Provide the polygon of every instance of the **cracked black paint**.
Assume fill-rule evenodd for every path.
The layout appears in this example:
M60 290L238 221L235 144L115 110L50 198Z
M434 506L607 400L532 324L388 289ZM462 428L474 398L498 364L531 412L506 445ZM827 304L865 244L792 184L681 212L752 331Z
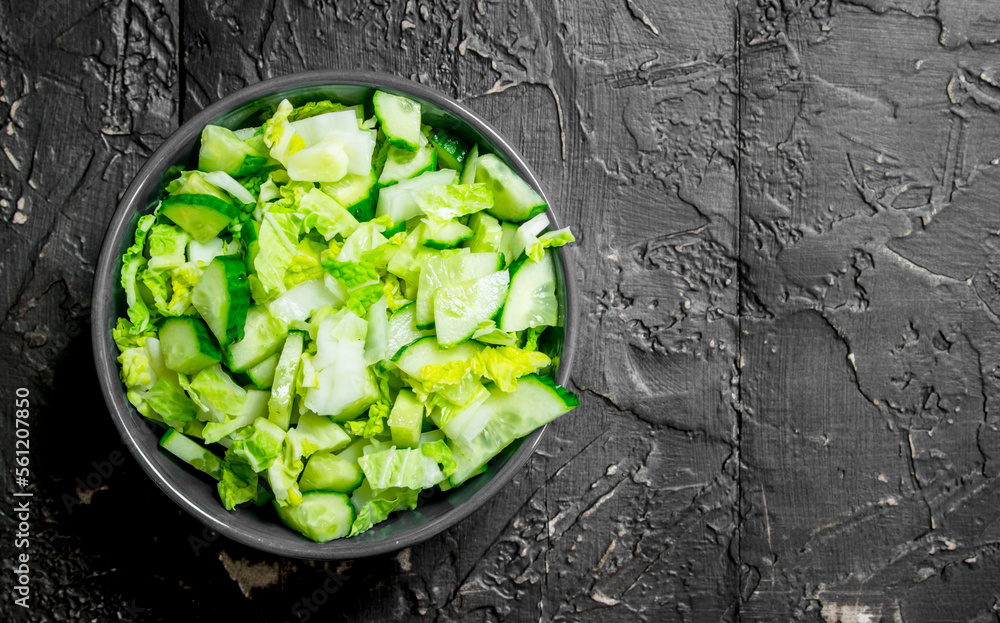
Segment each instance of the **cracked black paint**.
M995 198L1000 190L1000 9L991 0L583 0L344 1L44 0L0 5L0 399L6 419L0 429L1 483L12 492L10 403L19 385L32 390L35 498L31 613L11 605L11 498L0 503L0 619L52 621L303 620L678 620L997 620L1000 603L1000 422L993 406L1000 393L1000 267ZM572 383L584 405L555 425L528 467L483 509L442 535L391 557L331 564L284 560L238 546L207 531L158 492L128 455L108 472L102 465L124 451L95 385L87 328L94 263L115 202L146 157L177 125L214 100L267 77L326 66L390 72L439 88L473 108L517 143L580 241L582 340Z

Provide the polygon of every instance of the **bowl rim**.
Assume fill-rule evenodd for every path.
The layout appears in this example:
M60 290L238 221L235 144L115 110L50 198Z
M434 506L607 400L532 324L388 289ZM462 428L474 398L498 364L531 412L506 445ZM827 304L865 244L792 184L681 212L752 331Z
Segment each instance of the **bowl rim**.
M270 553L293 558L317 560L337 560L370 557L396 551L431 538L466 518L488 501L517 474L533 454L548 427L544 426L524 438L521 445L489 482L467 500L425 524L402 532L396 537L364 542L343 539L321 544L308 541L279 543L249 533L237 524L218 520L185 494L179 482L159 469L136 437L147 424L126 399L118 376L116 347L108 329L115 313L113 297L104 294L112 290L114 268L123 236L130 228L132 214L144 205L149 193L141 191L149 177L162 174L177 158L182 150L203 128L228 112L249 102L289 90L325 86L354 86L377 89L382 88L413 96L444 109L490 141L496 152L502 153L523 179L539 193L549 206L546 210L552 229L558 229L558 220L540 184L520 153L494 127L461 103L431 87L391 74L350 70L317 70L283 75L250 85L209 105L177 128L148 158L135 175L121 198L108 226L95 272L91 322L92 344L101 390L115 425L128 449L149 477L179 506L211 529L239 543ZM558 250L563 273L565 318L563 344L556 379L560 385L566 385L573 362L577 329L576 263L573 247L563 247Z

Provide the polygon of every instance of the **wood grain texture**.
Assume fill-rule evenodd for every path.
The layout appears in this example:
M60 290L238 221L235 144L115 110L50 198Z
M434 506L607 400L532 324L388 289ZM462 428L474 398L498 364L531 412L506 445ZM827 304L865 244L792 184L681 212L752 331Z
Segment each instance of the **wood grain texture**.
M1000 269L996 199L1000 186L1000 8L988 0L401 1L43 0L30 6L0 2L0 306L0 410L7 417L17 386L31 389L35 492L32 612L12 606L9 566L0 575L0 620L173 622L178 621L438 620L443 621L996 620L1000 602L1000 436L994 403L1000 395ZM204 106L250 83L297 70L345 68L395 73L441 89L492 122L520 148L579 242L582 329L573 387L584 404L555 425L526 469L481 510L440 536L392 556L330 564L285 560L239 546L207 531L155 489L122 446L96 388L87 330L93 271L106 224L132 175L166 135ZM0 505L0 556L11 561L14 520L8 494ZM7 418L0 428L1 484L11 493L12 431Z

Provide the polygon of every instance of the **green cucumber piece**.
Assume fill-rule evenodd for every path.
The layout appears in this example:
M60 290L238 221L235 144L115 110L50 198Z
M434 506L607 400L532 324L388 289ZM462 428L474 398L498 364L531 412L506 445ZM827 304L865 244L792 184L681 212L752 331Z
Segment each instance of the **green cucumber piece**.
M347 210L359 221L367 221L373 219L375 212L375 195L374 188L377 182L377 177L373 168L367 176L349 174L337 182L320 184L320 189L334 199Z
M473 236L473 230L467 226L454 220L438 221L431 219L425 219L425 226L422 238L422 244L428 248L439 249L448 249L455 248Z
M315 542L322 543L349 535L355 516L355 511L347 495L341 493L322 491L311 491L303 494L301 502L296 505L282 506L275 501L274 506L279 516L286 525L294 529Z
M222 477L222 460L217 456L207 449L183 434L171 428L161 438L159 445L172 454L193 467L217 479Z
M248 311L246 318L243 338L227 347L228 365L232 370L242 372L246 371L281 350L289 326L283 321L271 315L266 305L253 305Z
M305 442L302 447L304 455L308 456L317 451L323 451L336 452L351 444L351 438L340 425L332 421L329 417L317 415L307 412L301 414L295 428L289 431L290 438L297 438Z
M337 492L348 494L352 492L360 486L364 476L363 472L356 462L347 460L332 453L323 451L314 453L308 460L299 481L299 489L304 493L310 491L319 490Z
M533 262L527 256L510 267L510 289L500 317L499 327L501 331L508 333L539 326L556 326L559 321L559 304L556 294L556 277L551 250L546 250L540 262Z
M503 230L499 221L495 218L483 212L478 212L469 216L467 225L473 233L472 237L464 244L473 252L496 252L500 250L500 245Z
M210 365L220 362L222 358L222 352L203 320L192 317L177 317L167 319L159 329L158 336L166 367L182 374L191 375Z
M272 422L286 430L289 426L293 399L295 392L295 380L300 366L304 343L304 333L297 331L291 331L284 343L275 372L268 404L268 419Z
M423 330L417 329L415 321L416 303L410 303L400 308L389 318L388 335L388 345L385 358L391 359L404 347L423 337L433 334L433 330Z
M470 184L475 183L476 165L479 158L479 151L478 144L475 144L466 156L461 172L459 184Z
M490 320L502 307L507 296L510 275L506 270L500 270L484 277L442 286L434 293L434 315L435 327L439 344L443 348L449 348L469 339L482 322Z
M494 154L487 154L477 158L475 168L475 182L484 183L493 191L494 205L486 210L489 214L499 219L514 222L523 222L544 211L548 206L538 193L507 165Z
M391 411L387 422L390 428L393 446L401 447L417 448L419 445L424 413L424 406L411 389L402 388L399 392Z
M271 389L278 361L280 356L279 353L275 353L247 370L247 375L257 389L267 390Z
M198 169L205 172L223 171L234 177L246 176L259 171L267 161L266 157L258 153L243 141L232 131L224 127L209 125L202 130L198 164Z
M246 319L250 301L250 291L244 262L237 255L216 256L204 270L201 277L193 289L191 299L192 303L222 345L238 341L243 338Z
M516 225L506 222L501 222L501 236L498 251L504 255L505 267L509 267L514 261L514 250L513 252L514 242L518 229Z
M478 354L485 346L473 341L468 341L452 348L444 349L439 346L437 339L433 335L421 339L411 344L400 351L393 360L396 366L408 375L418 380L426 380L422 373L423 368L430 365L439 365L462 361L467 361Z
M421 111L420 104L407 98L380 91L376 91L372 100L374 112L390 145L412 152L420 148L421 118Z
M437 152L439 165L461 171L465 162L469 150L453 133L441 128L436 128L430 134L429 139L431 143L435 148Z
M505 393L492 385L487 386L490 395L479 408L487 413L475 414L487 420L486 426L478 435L467 441L461 438L448 440L457 462L457 469L450 479L451 486L456 486L478 473L487 462L513 441L548 423L579 405L578 398L546 377L530 374L518 379L517 387L513 391Z
M424 260L419 275L416 305L416 325L420 330L434 327L434 315L433 298L437 289L443 285L479 278L494 272L501 268L502 258L496 253L465 253L446 257L430 256Z
M158 213L184 229L192 238L200 243L205 243L214 238L240 213L240 208L211 194L172 194L161 201Z
M403 180L415 177L426 171L435 170L437 159L436 151L428 145L424 145L415 151L409 151L393 146L389 146L386 160L378 181L380 187L390 186Z

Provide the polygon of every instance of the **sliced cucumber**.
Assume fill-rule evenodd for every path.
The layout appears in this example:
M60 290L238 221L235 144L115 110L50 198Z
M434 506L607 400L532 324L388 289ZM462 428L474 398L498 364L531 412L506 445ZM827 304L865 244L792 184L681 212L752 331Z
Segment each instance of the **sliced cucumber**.
M347 536L350 532L355 516L355 511L347 495L341 493L322 491L312 491L302 494L302 501L294 506L282 506L276 502L274 506L283 522L313 541L320 543Z
M227 348L228 364L232 370L241 372L245 371L281 350L288 328L287 323L271 315L266 306L262 305L255 305L248 310L245 324L244 337Z
M205 194L172 194L162 200L158 213L167 218L182 228L195 240L201 243L205 243L214 238L239 214L240 210L235 204L227 202L213 195Z
M477 436L487 426L491 412L480 408L491 395L482 383L477 382L472 386L473 390L463 405L453 409L437 409L435 422L446 436L452 439L468 441Z
M467 226L473 231L473 236L464 244L473 252L496 252L500 250L500 245L503 230L499 221L495 218L483 212L478 212L469 216Z
M508 333L538 326L556 326L559 320L559 305L556 295L556 277L551 250L546 250L540 262L533 262L527 256L509 268L511 275L510 288L499 322L500 330Z
M476 167L479 157L479 150L478 144L473 146L466 156L460 177L460 184L471 184L475 182Z
M443 348L449 348L469 339L482 322L490 320L502 307L507 294L510 277L507 271L501 270L481 278L442 286L434 293L434 315L435 327L439 344Z
M158 335L166 367L182 374L191 375L208 366L221 361L223 352L203 321L193 317L177 317L167 319L160 328Z
M293 399L295 392L295 380L301 363L304 341L304 333L297 331L291 331L286 339L279 358L272 385L270 398L268 402L268 420L287 430L289 426Z
M377 183L382 187L390 186L403 180L415 177L424 172L435 169L437 157L436 151L429 144L422 146L415 151L410 151L394 146L389 146L385 163Z
M503 254L505 261L505 266L510 267L514 261L514 254L513 249L518 227L511 223L505 222L501 222L501 238L499 251Z
M243 339L246 319L250 301L250 290L244 263L237 255L216 256L205 269L197 284L193 287L191 299L193 305L200 314L221 344L226 345Z
M386 354L386 359L392 359L398 352L402 348L425 336L433 334L433 330L420 330L416 328L415 317L416 303L410 303L398 309L389 319L388 332L388 343Z
M477 355L485 347L477 342L468 341L450 349L441 349L435 337L430 336L421 339L411 344L400 351L393 360L396 366L408 375L419 380L427 380L423 375L423 369L427 366L445 364L460 361L466 361Z
M494 205L486 211L498 219L514 222L521 222L529 219L545 210L547 205L538 193L494 154L487 154L478 158L475 165L475 182L484 183L493 191Z
M336 452L351 444L351 438L340 425L334 422L328 417L307 413L302 413L294 429L289 431L288 436L297 443L301 440L300 448L303 456L308 456L317 451L323 451Z
M323 279L312 279L301 283L290 289L268 304L268 309L273 316L285 322L304 321L308 319L314 311L325 305L337 307L344 303L344 299L332 292L325 284Z
M280 355L275 353L247 370L247 374L251 381L257 389L267 390L271 389L275 372Z
M367 330L365 341L365 361L368 366L385 359L388 345L389 318L387 300L383 295L378 301L371 305L366 316Z
M337 182L320 184L320 189L334 199L347 210L359 221L367 221L373 219L375 212L375 197L374 188L377 181L377 177L373 168L368 175L355 175L349 174Z
M421 243L428 248L439 249L446 249L455 248L473 236L473 230L459 222L453 220L439 221L435 219L424 219L425 226Z
M159 443L162 447L178 458L195 468L217 479L222 478L222 460L210 451L188 437L171 428L164 434Z
M412 390L404 388L399 391L387 422L390 428L393 446L416 448L419 444L423 420L424 406Z
M266 162L267 158L258 153L243 141L232 131L224 127L209 125L202 130L198 164L198 169L205 172L222 171L236 177L250 175L260 170Z
M459 468L450 478L451 486L457 486L476 473L492 458L515 439L526 435L579 405L577 397L556 384L549 378L531 374L518 379L517 387L512 391L506 393L491 385L487 387L491 396L479 407L487 421L483 431L468 441L461 438L448 440Z
M421 111L419 103L407 98L379 91L374 94L372 102L374 111L389 144L408 151L416 151L420 146L421 120Z
M357 463L357 461L363 454L365 449L372 444L372 439L367 439L362 437L354 440L348 447L335 454L341 458L352 463Z
M300 491L304 492L318 490L338 492L348 494L354 491L361 483L364 477L363 472L356 462L347 460L329 452L317 452L311 456L306 464L299 482Z
M439 128L433 130L430 135L429 139L431 143L437 150L438 160L439 164L461 172L469 150L455 135L444 129Z
M447 257L431 256L424 260L419 277L416 304L416 326L422 330L434 327L434 315L433 298L436 291L440 286L479 278L494 272L502 267L500 255L494 253L466 253Z

